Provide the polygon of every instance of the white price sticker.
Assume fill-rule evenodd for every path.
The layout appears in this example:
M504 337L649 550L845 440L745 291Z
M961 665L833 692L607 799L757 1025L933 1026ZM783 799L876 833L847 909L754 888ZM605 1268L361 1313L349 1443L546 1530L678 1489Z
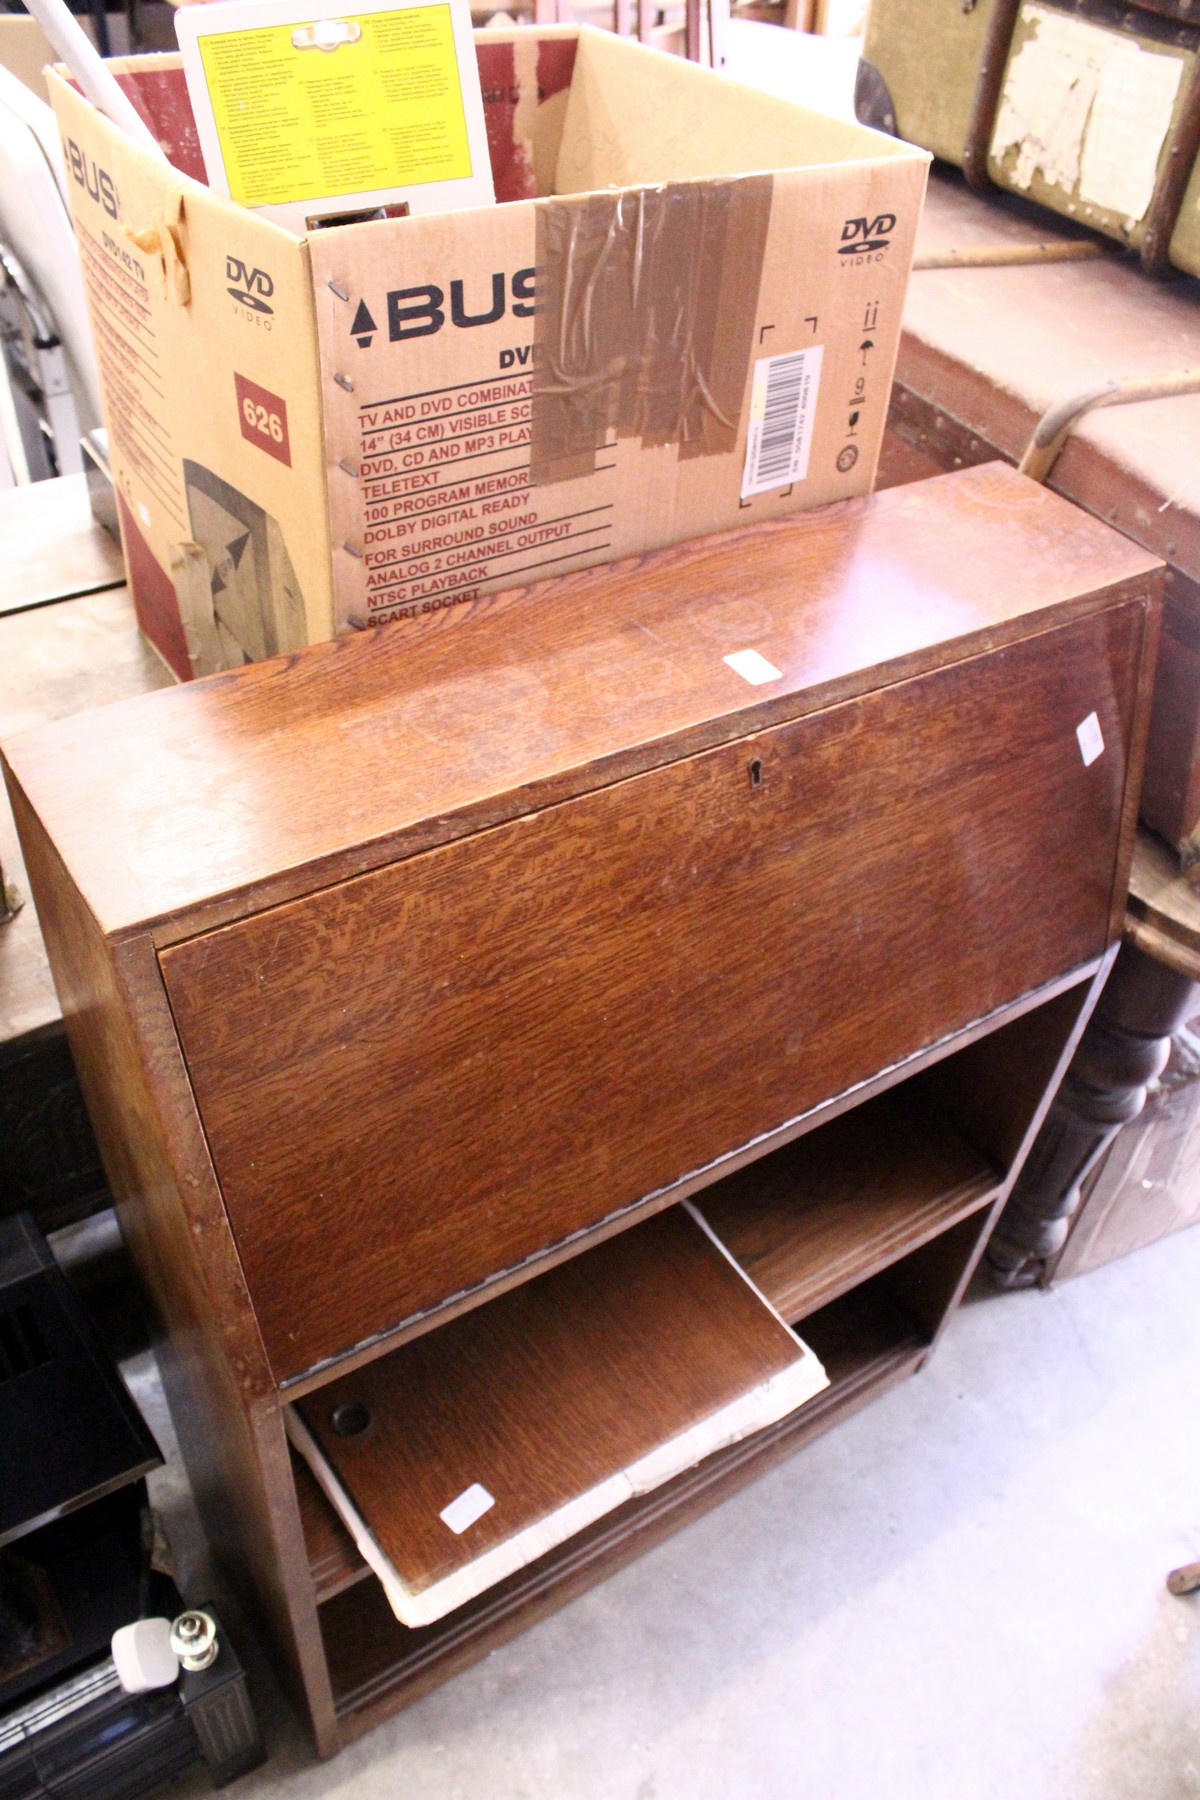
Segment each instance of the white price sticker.
M1105 746L1101 728L1097 715L1093 710L1076 728L1076 735L1084 765L1089 766L1103 754Z
M452 1501L440 1512L439 1517L448 1528L457 1535L461 1535L495 1504L494 1498L480 1483L474 1483Z
M724 656L722 660L732 669L752 685L760 685L782 679L782 673L755 649L745 649Z

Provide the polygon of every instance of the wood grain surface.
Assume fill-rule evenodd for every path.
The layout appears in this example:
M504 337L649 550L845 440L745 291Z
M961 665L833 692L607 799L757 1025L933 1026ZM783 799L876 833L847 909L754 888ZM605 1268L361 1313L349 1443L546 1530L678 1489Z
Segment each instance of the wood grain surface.
M328 1386L298 1404L303 1420L406 1589L417 1597L438 1588L460 1602L481 1559L537 1528L537 1547L519 1559L527 1563L597 1515L570 1523L571 1509L607 1485L614 1490L600 1512L631 1497L624 1473L677 1441L687 1467L746 1432L720 1417L734 1402L746 1402L749 1421L757 1394L799 1372L806 1361L802 1347L685 1208L674 1208ZM479 1483L495 1502L473 1524L458 1533L441 1517L444 1508ZM339 1435L338 1421L347 1409L358 1409L370 1422L359 1435Z
M414 641L410 627L366 633L24 735L5 744L7 758L101 924L109 932L156 919L159 943L194 929L204 901L209 922L276 900L825 705L877 685L949 663L1111 598L1157 592L1154 559L1004 466L992 466L648 555L631 563L559 579L516 599L492 596L484 615ZM754 688L722 660L727 653L754 647L781 673L778 681Z
M1168 571L1140 814L1148 826L1171 844L1179 847L1200 820L1200 586L1173 569Z
M945 1119L980 1156L1007 1173L1021 1160L1023 1147L1027 1147L1040 1106L1056 1087L1066 1047L1077 1037L1094 1001L1092 984L1102 986L1116 946L1098 964L1080 972L1080 981L1068 985L1027 1012L1000 1025L918 1075L906 1097Z
M167 989L259 1321L278 1379L294 1376L653 1194L1105 948L1143 615L1126 606L654 772L174 946L160 957ZM1075 727L1094 710L1107 750L1085 768ZM873 1003L852 1004L847 969ZM1031 906L1031 883L1055 904Z
M1000 1190L1004 1176L961 1139L946 1120L918 1105L906 1087L887 1093L725 1179L701 1195L697 1207L727 1248L786 1319L793 1324L976 1210Z
M371 1577L372 1572L359 1553L352 1537L322 1492L307 1464L294 1448L289 1447L292 1473L314 1594L318 1604L323 1603L356 1582Z
M852 1266L864 1303L813 1301L822 1310L811 1314L812 1260L790 1244L793 1226L802 1238L809 1229L803 1205L783 1206L784 1184L773 1181L774 1155L758 1162L763 1184L781 1203L757 1207L752 1184L747 1182L748 1205L726 1207L720 1219L723 1240L754 1273L757 1285L793 1325L799 1316L788 1309L789 1286L804 1309L803 1335L820 1337L824 1357L832 1358L835 1392L819 1395L803 1408L803 1422L839 1413L848 1403L846 1381L857 1385L875 1354L891 1356L891 1345L879 1323L890 1304L880 1283L867 1279L873 1270L922 1242L942 1193L955 1196L950 1222L968 1209L972 1232L970 1254L959 1253L956 1276L967 1276L989 1231L988 1189L999 1194L997 1169L1018 1155L1040 1119L1039 1106L1071 1051L1090 983L1081 979L979 1036L894 1090L862 1103L813 1135L808 1163L826 1181L824 1195L844 1225L830 1272L829 1293ZM293 1472L314 1590L322 1603L371 1573L303 1462L293 1452ZM861 1174L853 1199L833 1160L838 1144ZM740 1186L740 1176L717 1183L697 1203L702 1213ZM902 1220L900 1201L908 1193L914 1212ZM973 1176L985 1203L970 1199ZM875 1162L878 1187L871 1184L871 1162ZM445 1640L436 1655L449 1654Z
M1016 196L996 190L989 194L985 204L970 204L976 198L959 172L946 164L934 162L930 182L936 182L935 199L924 207L918 231L918 254L943 256L999 248L1020 253L1042 244L1056 249L1081 240L1095 245L1097 236L1085 228ZM1120 255L1113 246L1104 246L1110 256Z

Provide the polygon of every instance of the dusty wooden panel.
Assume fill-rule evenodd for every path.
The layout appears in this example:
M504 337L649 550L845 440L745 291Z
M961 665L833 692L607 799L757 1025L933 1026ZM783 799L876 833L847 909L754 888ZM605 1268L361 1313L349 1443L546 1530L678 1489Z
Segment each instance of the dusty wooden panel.
M982 198L974 193L955 170L934 166L918 235L917 253L922 257L985 250L1001 245L1021 254L1040 244L1059 249L1074 242L1093 238L1086 229L1036 208L1016 197L998 193Z
M1108 941L1115 833L1122 812L1142 613L1134 606L1105 614L653 772L168 949L161 963L216 1168L277 1378L295 1375L640 1200L1102 950ZM1085 767L1075 728L1095 712L1106 751ZM872 1006L848 1004L847 967ZM1030 906L1031 881L1055 904Z
M892 681L1026 633L1037 616L1070 605L1093 611L1098 594L1155 591L1153 559L1006 468L977 469L749 531L725 534L547 584L519 605L492 595L469 627L432 624L419 642L390 628L312 648L299 662L277 659L9 741L5 753L100 921L111 931L256 887L256 904L468 831L872 687L885 663ZM753 688L722 658L753 647L781 672L777 682Z

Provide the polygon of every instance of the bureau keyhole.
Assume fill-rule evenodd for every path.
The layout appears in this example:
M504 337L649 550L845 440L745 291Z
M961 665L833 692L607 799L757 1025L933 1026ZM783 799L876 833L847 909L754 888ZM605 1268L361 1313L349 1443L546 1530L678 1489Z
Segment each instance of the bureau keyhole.
M352 1438L361 1435L368 1429L371 1421L371 1414L369 1408L361 1402L349 1402L340 1404L333 1410L330 1421L333 1430L339 1437Z
M756 788L762 785L762 763L758 758L750 760L749 771L750 785Z

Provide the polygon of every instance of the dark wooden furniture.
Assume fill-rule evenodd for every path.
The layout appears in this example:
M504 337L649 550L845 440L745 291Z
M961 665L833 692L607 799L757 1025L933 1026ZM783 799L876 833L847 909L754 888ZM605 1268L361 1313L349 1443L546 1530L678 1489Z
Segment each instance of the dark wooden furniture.
M163 1373L190 1471L216 1543L273 1631L327 1753L921 1364L958 1300L1084 1022L1123 920L1162 571L1153 556L999 465L486 599L470 620L389 627L28 733L5 745L10 788L68 1027L128 1241L161 1317ZM404 1628L286 1441L284 1409L688 1195L718 1218L724 1241L825 1362L831 1386L798 1412L628 1504L431 1627ZM747 649L771 665L753 686L724 659Z

